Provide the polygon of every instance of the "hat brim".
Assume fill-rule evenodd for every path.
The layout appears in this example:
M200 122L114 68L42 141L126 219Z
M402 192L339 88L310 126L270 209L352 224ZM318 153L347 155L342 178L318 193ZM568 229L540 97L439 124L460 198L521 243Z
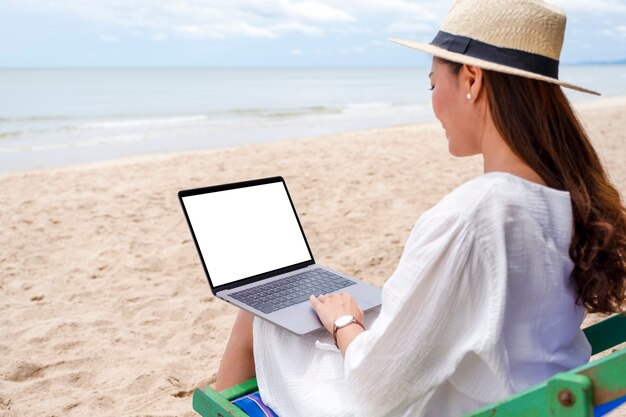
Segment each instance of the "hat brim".
M414 49L454 62L476 66L485 69L524 77L543 81L555 84L582 92L600 96L601 94L595 91L591 90L553 78L527 71L469 56L459 53L452 52L437 46L425 43L415 41L399 39L391 39L392 42Z

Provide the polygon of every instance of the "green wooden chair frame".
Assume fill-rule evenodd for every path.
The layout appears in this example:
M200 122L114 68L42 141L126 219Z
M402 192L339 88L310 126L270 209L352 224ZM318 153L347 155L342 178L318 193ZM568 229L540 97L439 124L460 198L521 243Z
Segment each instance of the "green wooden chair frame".
M567 372L557 374L547 381L534 386L505 400L485 407L465 415L464 417L536 417L544 416L565 417L591 417L603 415L626 401L626 348L615 351L608 355ZM248 417L248 415L230 401L258 390L257 381L253 379L227 389L219 393L209 387L195 390L193 396L193 409L203 417ZM592 354L596 354L612 348L626 341L626 312L608 318L584 329L585 334L592 346Z

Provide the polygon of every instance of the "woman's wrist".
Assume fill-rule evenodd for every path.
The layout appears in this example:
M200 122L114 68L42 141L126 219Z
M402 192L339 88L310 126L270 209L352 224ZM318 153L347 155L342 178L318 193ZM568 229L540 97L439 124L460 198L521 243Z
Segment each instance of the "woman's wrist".
M360 323L355 322L342 328L337 330L336 335L335 341L337 346L341 352L344 356L349 346L356 337L366 330L364 328Z

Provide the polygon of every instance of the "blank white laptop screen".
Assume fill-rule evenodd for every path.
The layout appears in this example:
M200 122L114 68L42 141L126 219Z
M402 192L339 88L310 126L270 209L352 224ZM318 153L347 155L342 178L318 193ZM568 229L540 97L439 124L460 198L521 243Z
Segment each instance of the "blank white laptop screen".
M307 261L312 259L285 188L282 181L254 186L183 197L185 208L212 283L214 287Z

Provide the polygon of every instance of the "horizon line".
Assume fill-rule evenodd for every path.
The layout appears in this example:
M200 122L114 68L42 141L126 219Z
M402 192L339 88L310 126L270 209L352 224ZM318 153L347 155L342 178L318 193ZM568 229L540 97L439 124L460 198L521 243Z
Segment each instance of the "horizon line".
M0 70L210 70L229 70L256 69L260 70L273 69L395 69L428 68L428 65L421 64L411 65L401 64L403 65L314 65L310 66L300 65L268 65L246 66L237 65L229 66L189 65L191 66L151 66L137 65L103 66L55 66L6 66L0 65ZM613 61L592 61L564 62L559 65L567 67L576 66L596 66L626 65L626 59Z

